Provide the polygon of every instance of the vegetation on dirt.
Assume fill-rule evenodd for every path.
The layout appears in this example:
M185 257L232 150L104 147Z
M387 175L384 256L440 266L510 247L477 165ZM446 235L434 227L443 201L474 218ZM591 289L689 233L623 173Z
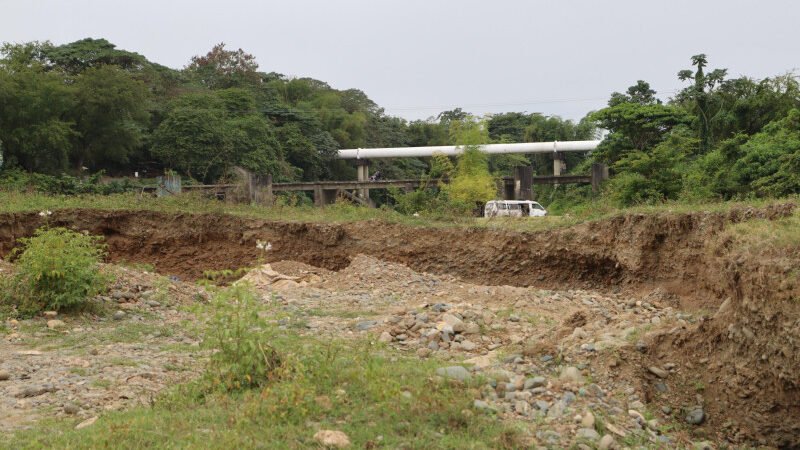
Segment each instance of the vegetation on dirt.
M13 306L20 315L29 316L43 310L59 310L79 308L95 295L104 291L106 285L109 280L107 275L102 272L99 265L105 253L102 237L80 233L64 228L39 228L31 238L20 238L20 246L11 253L16 265L15 275L9 279L0 280L2 289L0 293L3 303Z
M473 385L431 379L440 363L401 355L370 340L343 341L301 336L291 330L279 329L279 321L293 320L290 314L255 298L247 286L234 286L221 291L210 305L197 307L198 322L203 324L209 347L214 349L206 375L195 381L172 388L156 398L152 406L105 414L87 429L75 430L72 421L42 421L34 429L50 430L46 433L22 431L12 436L10 446L16 448L44 448L103 447L112 442L116 448L169 447L240 448L262 446L268 448L306 448L318 445L313 439L314 429L333 429L345 432L355 447L428 447L435 441L438 448L518 448L524 444L515 424L498 422L491 414L473 413ZM281 358L268 367L259 360L264 354L257 346L266 344ZM251 383L245 387L246 374L255 375ZM232 326L230 331L219 330L219 326Z
M264 386L273 376L277 376L275 372L281 365L281 358L271 344L275 337L275 328L270 326L266 319L259 314L261 307L260 300L246 284L238 284L226 289L219 291L211 301L211 315L207 323L207 329L204 334L203 346L212 351L207 372L208 380L214 388L220 388L230 391Z

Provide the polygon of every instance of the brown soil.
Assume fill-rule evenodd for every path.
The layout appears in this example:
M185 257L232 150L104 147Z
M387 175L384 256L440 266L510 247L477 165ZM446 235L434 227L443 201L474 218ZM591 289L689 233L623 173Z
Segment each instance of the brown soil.
M650 292L659 287L665 300L674 299L675 306L692 311L712 311L702 320L650 338L645 360L682 362L679 381L667 395L654 392L647 371L638 371L652 402L683 405L702 391L710 429L723 427L732 440L742 439L785 447L795 447L800 440L800 301L800 286L785 281L786 275L800 266L800 252L796 249L765 250L762 254L744 254L715 240L727 225L756 218L777 219L792 214L794 204L778 204L763 208L739 208L725 213L633 214L546 232L521 233L482 229L418 228L386 223L312 224L275 222L222 215L168 214L153 212L74 210L55 211L49 225L66 226L106 236L110 260L153 264L157 271L187 279L199 279L204 271L253 266L262 255L267 261L292 260L331 270L343 270L358 253L402 264L417 271L453 275L482 284L528 286L557 289L584 288L605 291ZM35 213L0 214L0 257L8 254L18 237L29 236L44 220ZM272 242L272 250L263 255L256 247L256 239ZM575 324L587 318L571 317Z

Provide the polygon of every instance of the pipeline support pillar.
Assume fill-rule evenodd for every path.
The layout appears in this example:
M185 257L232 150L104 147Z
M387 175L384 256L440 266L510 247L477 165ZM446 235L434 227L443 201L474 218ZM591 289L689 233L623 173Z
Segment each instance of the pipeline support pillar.
M365 159L358 159L356 164L357 166L358 182L365 182L369 181L369 160ZM370 203L369 196L369 189L359 189L358 192L359 197L366 203Z

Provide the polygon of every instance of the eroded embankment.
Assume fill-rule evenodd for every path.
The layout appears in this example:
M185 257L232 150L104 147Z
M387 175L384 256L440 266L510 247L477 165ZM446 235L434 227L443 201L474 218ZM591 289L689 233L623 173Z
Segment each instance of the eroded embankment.
M778 220L793 213L793 204L781 204L760 208L741 208L722 213L632 214L556 230L534 233L519 233L484 229L418 228L379 222L336 224L282 223L230 216L178 214L136 211L62 210L49 217L50 226L66 226L106 236L111 261L142 262L154 265L158 271L184 278L199 278L204 270L232 269L253 264L260 257L255 245L257 239L273 242L266 260L294 260L334 270L345 268L358 253L406 265L418 271L456 275L479 283L564 288L620 289L632 292L659 288L680 298L680 307L700 313L699 322L653 337L645 361L682 361L682 368L668 395L685 397L690 405L699 392L707 403L708 419L714 427L726 427L725 435L790 447L800 441L800 284L797 280L800 256L797 248L742 249L723 234L728 226L753 219ZM29 235L45 221L35 213L0 214L0 255L8 254L17 238ZM652 389L655 384L642 369L643 383L654 402L663 394Z

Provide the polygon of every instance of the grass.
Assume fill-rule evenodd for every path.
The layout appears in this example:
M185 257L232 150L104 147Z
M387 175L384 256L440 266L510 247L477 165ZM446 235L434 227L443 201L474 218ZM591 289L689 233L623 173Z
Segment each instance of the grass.
M262 388L233 392L208 391L198 382L177 387L160 397L152 408L140 407L126 411L103 414L95 424L82 430L73 430L77 420L46 421L12 436L4 445L15 448L320 448L313 440L314 433L321 428L344 431L353 443L353 448L445 448L460 449L519 448L524 446L522 432L513 424L502 423L493 417L478 413L471 408L475 387L436 381L433 375L438 363L399 356L367 341L350 342L318 340L285 332L274 345L284 357L289 370ZM108 387L97 380L94 387Z
M657 214L662 213L684 213L701 211L712 212L724 212L739 207L759 207L778 202L797 201L797 197L781 200L750 200L745 202L689 203L670 202L653 206L642 206L624 209L619 209L605 200L596 200L577 207L567 214L540 218L492 218L407 216L386 208L373 209L344 204L337 204L322 208L307 206L277 206L269 207L234 204L212 200L189 194L173 197L157 198L135 194L68 196L49 196L37 194L0 191L0 213L14 213L77 208L103 210L153 211L171 213L225 214L268 220L298 222L320 222L343 223L374 220L423 227L459 227L501 229L522 232L530 232L567 227L583 222L603 219L629 213Z

